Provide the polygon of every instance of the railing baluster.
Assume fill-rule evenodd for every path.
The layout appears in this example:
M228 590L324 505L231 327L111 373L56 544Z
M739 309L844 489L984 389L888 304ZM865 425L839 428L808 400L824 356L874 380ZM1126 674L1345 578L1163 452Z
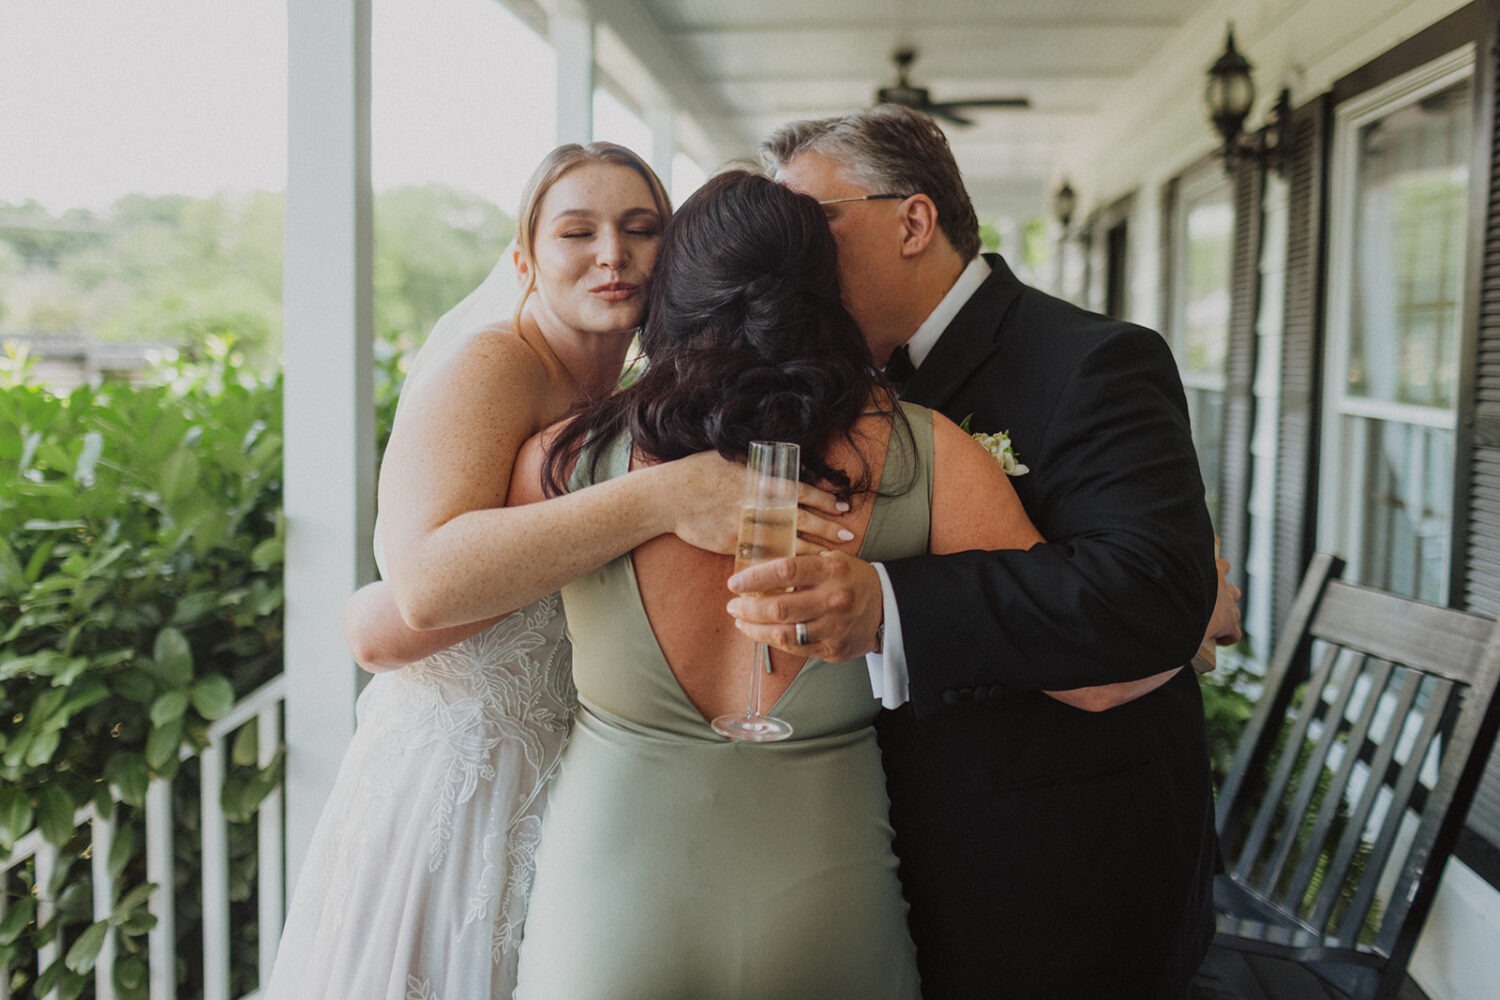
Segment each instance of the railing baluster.
M229 911L227 823L221 801L225 771L223 739L212 739L200 757L202 899L204 982L204 1000L229 1000Z
M158 920L148 936L150 1000L174 1000L176 993L174 870L173 845L173 794L170 782L157 778L148 787L146 803L147 879L158 887L151 895L149 907Z
M284 917L283 856L283 789L279 784L261 804L258 816L257 846L258 854L259 982L260 989L264 990L269 981L279 942L280 931ZM263 708L257 719L259 767L266 768L274 758L281 740L280 702L273 702Z
M56 867L57 851L51 844L44 841L35 849L34 864L36 903L36 925L39 930L56 918L55 900L52 894L52 883ZM64 943L60 926L55 931L49 942L37 948L39 975L51 966L61 955ZM43 1000L55 1000L59 992L55 989L44 995Z
M258 766L267 767L279 752L286 678L278 676L245 698L208 728L208 746L200 758L204 1000L230 1000L231 939L228 828L222 806L222 794L227 768L227 742L242 725L258 725ZM145 805L146 879L157 887L147 905L157 922L148 935L149 1000L174 1000L177 991L176 972L174 791L171 781L156 778L148 786ZM277 786L257 809L258 909L261 930L258 957L260 986L242 1000L256 1000L268 981L277 950L284 907L284 791ZM58 917L52 883L58 870L59 852L34 828L18 839L0 863L0 922L12 908L7 893L17 884L16 871L29 862L34 872L35 927L42 928ZM121 892L108 867L118 828L116 808L100 816L91 804L74 812L74 827L90 826L91 913L93 921L108 920ZM114 969L119 953L119 931L111 926L107 932L94 967L94 996L99 1000L116 1000ZM67 954L68 943L58 927L50 942L37 948L35 975L39 975ZM11 978L16 968L0 963L0 1000L12 1000ZM56 1000L60 990L54 989L38 1000ZM195 755L185 746L180 757L185 761Z
M110 918L114 906L116 887L109 869L109 858L114 840L115 826L115 813L112 808L106 816L93 815L91 822L91 866L93 889L93 918L96 922ZM116 1000L113 972L117 949L116 928L109 927L95 964L95 1000Z

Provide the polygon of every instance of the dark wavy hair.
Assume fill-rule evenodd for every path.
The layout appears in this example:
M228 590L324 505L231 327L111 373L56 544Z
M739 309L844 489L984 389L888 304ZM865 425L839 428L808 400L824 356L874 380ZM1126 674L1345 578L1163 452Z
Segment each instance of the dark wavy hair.
M870 470L862 466L853 474L826 464L825 452L836 439L850 440L853 426L866 410L872 387L883 384L857 326L841 304L834 242L820 205L758 174L733 170L714 176L679 208L665 228L651 285L641 347L650 362L633 385L604 399L587 403L549 445L543 483L550 496L565 492L568 471L590 439L603 441L628 430L636 447L655 459L671 460L712 448L729 459L744 460L752 440L790 441L801 445L803 479L824 483L845 497L871 488Z

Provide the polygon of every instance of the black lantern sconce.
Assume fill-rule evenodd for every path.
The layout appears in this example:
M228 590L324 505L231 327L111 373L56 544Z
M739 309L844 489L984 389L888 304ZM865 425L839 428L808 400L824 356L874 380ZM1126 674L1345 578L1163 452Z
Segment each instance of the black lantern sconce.
M1273 109L1272 120L1260 129L1250 133L1243 132L1244 122L1254 102L1255 92L1251 65L1235 47L1232 23L1228 30L1225 50L1209 70L1205 96L1208 114L1224 142L1219 154L1225 158L1226 171L1232 169L1236 161L1247 160L1281 171L1287 142L1287 130L1290 117L1290 92L1283 88Z
M1065 235L1068 231L1074 213L1077 206L1077 197L1069 182L1065 179L1062 185L1053 195L1052 204L1053 211L1061 226Z

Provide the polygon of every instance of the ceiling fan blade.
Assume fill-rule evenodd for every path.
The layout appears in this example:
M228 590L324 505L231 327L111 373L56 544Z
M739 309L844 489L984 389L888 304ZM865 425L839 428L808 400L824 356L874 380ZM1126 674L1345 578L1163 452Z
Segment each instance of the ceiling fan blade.
M971 126L975 123L970 119L962 116L953 111L951 105L945 104L937 104L921 109L933 117L941 118L961 126Z
M969 107L1012 108L1024 109L1032 107L1029 98L1022 96L1009 97L961 99L946 100L939 103L944 107Z
M880 88L877 92L877 103L889 103L902 105L915 108L926 108L930 103L929 93L926 89L903 84L898 86Z

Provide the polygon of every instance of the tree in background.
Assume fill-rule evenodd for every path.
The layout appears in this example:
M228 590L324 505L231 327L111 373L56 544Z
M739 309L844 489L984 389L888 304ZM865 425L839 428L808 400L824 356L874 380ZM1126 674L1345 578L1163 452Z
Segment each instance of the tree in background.
M174 344L196 356L208 337L232 337L254 365L268 369L280 364L282 331L281 299L284 198L280 193L255 193L206 197L129 195L101 213L75 209L55 216L35 203L0 204L0 338L8 334L75 333L101 340ZM382 191L375 199L374 294L377 332L401 352L420 342L435 320L482 280L514 233L514 220L485 200L437 184Z

